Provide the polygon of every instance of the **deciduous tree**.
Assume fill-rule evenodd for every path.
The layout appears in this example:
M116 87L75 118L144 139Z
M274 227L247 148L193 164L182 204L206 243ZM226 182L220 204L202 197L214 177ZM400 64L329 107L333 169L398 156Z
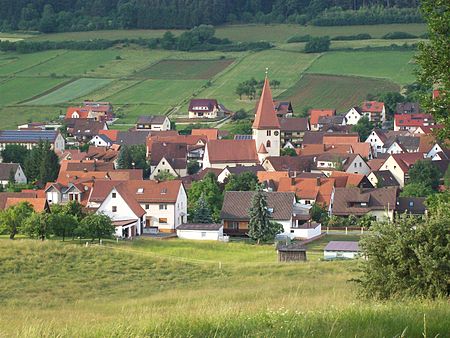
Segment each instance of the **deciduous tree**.
M14 239L16 234L19 233L24 222L33 212L33 207L27 202L23 202L12 206L0 212L0 233L6 233L9 235L10 239Z

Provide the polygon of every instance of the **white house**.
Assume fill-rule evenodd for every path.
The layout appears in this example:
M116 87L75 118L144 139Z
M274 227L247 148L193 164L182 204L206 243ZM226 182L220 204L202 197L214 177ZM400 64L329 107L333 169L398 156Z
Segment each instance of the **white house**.
M0 185L6 186L9 182L10 178L14 177L14 182L20 184L25 184L27 183L27 179L21 166L17 163L0 163Z
M101 134L93 137L89 142L89 144L91 144L97 147L109 147L114 143L105 135Z
M325 175L330 176L332 171L340 169L348 173L367 175L371 172L370 168L364 160L359 154L341 154L325 153L320 155L315 158L317 171L322 171Z
M352 107L345 115L345 121L346 125L356 125L360 118L363 117L363 114L360 108L358 107Z
M142 130L146 131L150 130L155 131L166 131L171 129L171 123L168 117L163 115L158 115L160 116L140 116L136 124L136 130Z
M385 170L389 170L394 178L396 179L399 184L402 189L409 178L408 173L409 169L413 166L415 162L424 158L424 153L402 153L400 154L392 154L382 165L379 170L381 171Z
M373 130L365 141L367 143L371 144L372 149L375 157L377 157L379 153L383 153L385 152L384 145L386 141L386 137L381 131L377 130Z
M189 118L216 118L224 116L224 111L218 103L216 99L192 99L189 104L188 113Z
M177 227L176 231L179 238L193 240L205 240L216 241L223 240L223 224L182 224Z
M290 229L289 237L292 239L310 239L318 236L322 234L321 228L321 224L319 223L305 223L300 225L299 225Z
M328 260L335 259L353 259L357 258L360 254L360 250L358 242L350 241L330 241L324 249L324 259Z

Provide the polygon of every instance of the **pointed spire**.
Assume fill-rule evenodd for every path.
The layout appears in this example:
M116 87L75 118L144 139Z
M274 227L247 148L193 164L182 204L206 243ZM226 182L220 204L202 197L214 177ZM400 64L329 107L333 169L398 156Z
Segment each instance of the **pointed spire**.
M280 129L279 121L274 108L273 99L271 91L267 74L267 67L266 69L266 75L263 88L257 109L254 122L252 127L256 129Z
M266 148L262 142L258 150L259 155L260 154L267 154L268 152Z

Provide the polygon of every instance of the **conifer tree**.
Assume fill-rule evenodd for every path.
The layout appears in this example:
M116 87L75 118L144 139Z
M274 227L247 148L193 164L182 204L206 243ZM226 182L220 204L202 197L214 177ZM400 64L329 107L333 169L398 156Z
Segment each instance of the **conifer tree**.
M211 209L208 203L205 199L204 195L203 193L197 202L195 210L194 208L193 222L196 223L212 223Z

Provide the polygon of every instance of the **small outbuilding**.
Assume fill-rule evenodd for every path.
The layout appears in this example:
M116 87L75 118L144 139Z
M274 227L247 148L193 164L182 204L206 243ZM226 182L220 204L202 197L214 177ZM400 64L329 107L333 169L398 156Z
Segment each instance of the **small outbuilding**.
M188 224L183 224L179 225L176 229L177 235L179 238L193 240L207 240L218 241L223 239L223 224L201 224L203 223L196 224L192 224L186 223Z
M302 242L293 242L295 243L287 244L283 244L279 243L277 246L278 260L280 262L307 261L306 252L306 248L300 243Z
M328 260L335 259L354 259L358 257L360 253L359 243L355 241L330 241L324 249L324 259Z

